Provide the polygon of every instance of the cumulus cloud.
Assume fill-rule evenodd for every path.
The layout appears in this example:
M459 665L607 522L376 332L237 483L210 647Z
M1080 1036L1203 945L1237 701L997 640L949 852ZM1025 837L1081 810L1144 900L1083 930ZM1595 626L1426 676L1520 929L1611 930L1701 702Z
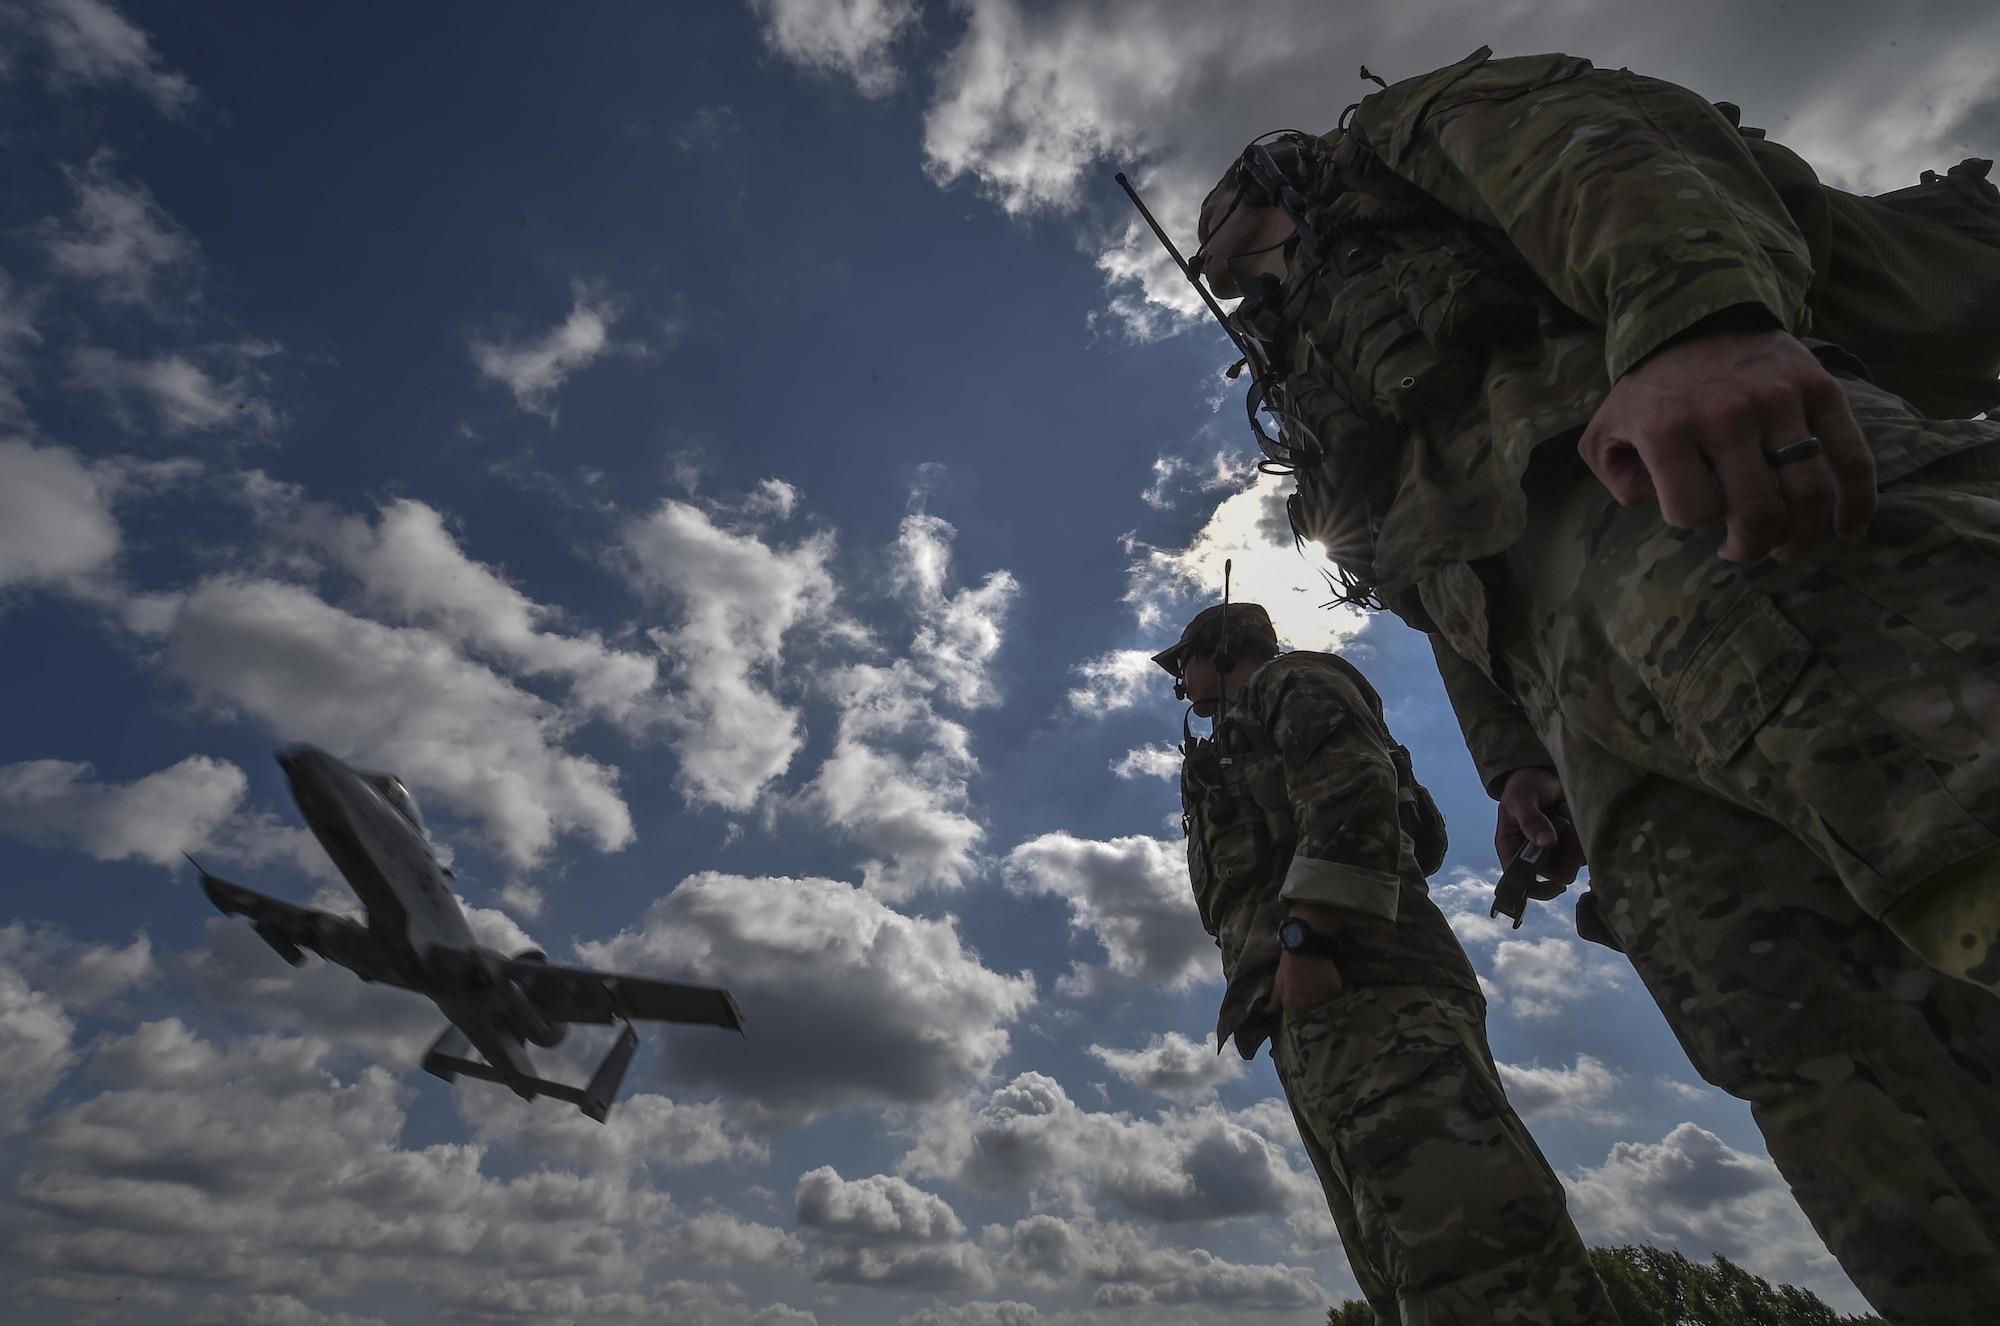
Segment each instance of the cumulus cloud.
M1135 649L1115 651L1074 665L1072 671L1081 678L1081 684L1067 692L1067 703L1075 712L1095 716L1129 708L1143 700L1156 698L1167 691L1168 680L1153 662L1149 651Z
M164 299L198 273L201 261L199 246L193 237L162 209L143 184L118 178L109 150L97 152L83 167L64 170L75 196L75 209L67 222L45 221L41 227L52 263L56 271L87 282L99 296L111 303L141 306L171 320L179 315Z
M1247 139L1276 127L1328 130L1346 105L1374 89L1352 72L1364 61L1393 80L1461 59L1491 22L1489 10L1468 0L1427 7L1420 15L1379 2L1333 9L1304 0L1267 0L1226 11L1190 0L1107 0L1103 3L1028 4L1023 0L967 0L964 32L938 66L923 135L928 168L941 183L967 177L1010 214L1080 211L1079 234L1113 289L1112 312L1141 335L1185 326L1201 315L1198 303L1138 219L1080 210L1090 184L1118 165L1131 168L1169 232L1191 238L1198 201ZM1924 19L1851 0L1820 8L1809 34L1784 12L1706 0L1667 11L1630 0L1584 8L1558 0L1530 0L1509 10L1501 55L1560 49L1588 55L1607 68L1625 65L1745 104L1747 118L1805 152L1836 184L1873 190L1911 183L1916 162L1940 167L1967 154L2000 120L2000 75L1980 55L2000 38L2000 17L1978 0L1939 0L1924 7ZM1767 54L1805 39L1812 46L1809 60L1772 61Z
M35 326L32 300L21 292L7 273L0 271L0 426L18 426L26 423L26 412L19 393L27 375L27 350L44 338Z
M1041 1326L1048 1320L1034 1305L1013 1300L995 1301L974 1300L953 1305L940 1300L925 1308L899 1318L896 1326Z
M824 879L746 878L706 872L692 876L649 909L639 927L577 949L582 960L610 968L729 986L748 1017L748 1040L689 1032L664 1038L662 1055L670 1081L723 1092L751 1120L769 1127L798 1122L849 1104L918 1105L936 1102L987 1076L1010 1043L1006 1028L1034 999L1034 979L991 972L964 946L953 921L906 917L852 885Z
M1175 1031L1154 1035L1145 1047L1135 1050L1121 1050L1094 1044L1088 1047L1090 1054L1100 1060L1115 1075L1137 1086L1175 1100L1190 1101L1212 1096L1220 1084L1239 1079L1243 1073L1241 1057L1217 1053L1213 1043L1195 1042Z
M122 426L136 430L149 421L171 435L235 428L269 430L279 422L277 410L260 396L254 376L246 370L221 380L182 353L170 353L143 360L129 359L99 347L85 347L74 353L72 367L75 383L101 396ZM136 403L146 411L144 421L131 407ZM253 345L250 352L261 353L267 348Z
M947 521L924 513L913 513L902 522L897 540L895 582L913 606L919 621L910 652L948 703L968 710L996 705L1001 698L993 691L988 670L1001 646L1005 618L1020 587L1008 571L994 571L978 586L951 591L951 550L956 531Z
M840 711L833 749L808 793L826 821L874 855L862 865L867 886L893 902L928 887L957 888L970 869L985 831L967 811L969 779L978 769L966 727L938 712L938 701L969 710L998 702L988 670L1000 647L1006 611L1018 589L1007 572L992 572L980 586L950 590L950 524L916 512L904 520L894 549L891 583L917 620L909 655L884 664L860 663L832 672L824 684Z
M74 847L103 862L130 859L177 866L183 853L202 849L236 810L247 789L247 778L234 763L193 755L171 767L124 784L97 782L90 764L46 759L0 767L0 830L35 841Z
M1552 1018L1576 1001L1623 982L1624 968L1608 958L1599 958L1590 946L1556 936L1533 941L1509 940L1499 944L1492 959L1492 989L1517 1016L1534 1019Z
M133 988L150 983L159 974L149 937L141 932L125 947L79 942L57 927L29 926L19 921L0 928L0 963L6 963L38 989L49 994L67 1008L92 1008Z
M568 378L608 353L632 351L635 347L617 345L610 339L610 329L621 314L617 302L579 284L574 290L573 308L565 320L538 338L521 341L488 341L475 338L470 343L471 358L481 377L507 387L520 410L544 416L553 424L558 416L553 398Z
M568 682L577 709L603 716L633 732L642 733L662 717L656 687L659 669L654 658L609 646L595 630L569 634L549 628L560 623L560 610L531 599L494 569L467 556L435 507L403 498L384 505L373 523L359 516L338 520L322 533L341 565L359 579L365 605L383 618L439 629L476 651L498 658L522 675L560 677Z
M128 84L148 98L163 114L180 115L196 100L196 89L182 74L166 68L147 33L129 21L117 7L101 0L29 0L24 11L47 49L53 81L60 85Z
M1127 1223L1086 1218L1074 1219L1043 1213L1021 1220L995 1240L1004 1246L1001 1266L1030 1285L1049 1288L1096 1282L1093 1304L1101 1308L1205 1304L1228 1309L1319 1309L1329 1297L1307 1268L1280 1265L1248 1265L1229 1262L1205 1250L1160 1246L1147 1231ZM1005 1324L1009 1318L996 1315L992 1320Z
M1139 777L1178 778L1182 765L1182 754L1176 745L1157 744L1132 749L1108 764L1109 770L1121 779L1131 779Z
M1832 1258L1804 1218L1775 1166L1766 1157L1740 1151L1693 1123L1681 1123L1658 1143L1620 1142L1613 1146L1603 1165L1568 1175L1569 1205L1581 1233L1592 1244L1637 1243L1676 1248L1699 1260L1717 1252L1772 1280L1825 1288L1841 1299L1849 1295Z
M616 789L616 770L562 749L572 721L561 709L463 654L453 641L422 628L389 626L333 606L299 584L222 574L205 579L186 591L137 602L127 614L135 628L162 640L165 666L219 712L257 718L283 739L306 741L406 776L422 795L435 794L454 810L482 821L489 838L517 868L539 861L559 833L584 833L604 850L618 850L634 836L629 811Z
M745 1220L729 1211L713 1210L682 1220L664 1235L663 1250L675 1264L725 1269L739 1267L782 1269L800 1267L806 1257L802 1241L782 1229Z
M0 1051L9 1070L0 1076L0 1137L26 1128L32 1110L56 1087L75 1062L72 1042L76 1026L59 1001L46 991L35 988L21 969L17 952L9 952L19 934L16 926L0 932L9 944L0 950Z
M1600 1060L1583 1053L1570 1068L1497 1064L1511 1105L1523 1117L1575 1118L1583 1121L1610 1124L1624 1122L1624 1116L1603 1106L1618 1087L1619 1075Z
M1314 1179L1291 1168L1290 1141L1275 1140L1268 1120L1256 1114L1235 1114L1212 1105L1169 1111L1150 1121L1121 1112L1092 1112L1078 1106L1052 1077L1025 1071L974 1108L963 1100L927 1115L915 1145L901 1163L906 1173L943 1178L978 1193L1033 1189L1085 1211L1095 1202L1114 1202L1132 1213L1170 1223L1200 1223L1253 1215L1285 1215L1323 1200Z
M1286 477L1258 472L1249 485L1222 500L1186 548L1160 548L1128 536L1127 603L1132 606L1141 629L1170 641L1195 610L1221 600L1226 562L1231 565L1231 599L1259 603L1268 611L1281 642L1310 650L1336 650L1359 634L1369 620L1358 608L1328 605L1328 587L1318 568L1323 559L1303 555L1295 543L1284 505L1292 484Z
M111 506L124 484L124 475L115 465L85 463L76 453L65 447L40 447L15 439L0 439L0 589L14 585L43 587L60 586L81 593L110 568L119 551L122 536Z
M963 1241L966 1228L946 1202L893 1175L877 1175L858 1180L845 1180L829 1165L802 1174L795 1191L796 1218L803 1232L829 1246L815 1262L814 1278L829 1282L914 1288L955 1289L988 1287L992 1279L979 1249Z
M814 535L790 547L775 546L753 532L732 531L694 505L668 500L647 517L627 523L621 535L630 575L643 592L662 598L681 610L680 622L650 634L673 668L676 695L666 720L681 764L675 787L691 801L739 811L752 807L766 785L786 771L803 740L798 710L779 695L779 673L786 636L831 614L836 591L827 565L833 552L831 539ZM781 485L769 496L784 499L774 513L786 515L797 496Z
M100 1041L88 1070L107 1089L55 1112L40 1128L38 1148L16 1185L15 1252L48 1286L65 1285L72 1300L95 1289L177 1285L214 1293L222 1311L234 1311L258 1295L283 1297L316 1314L324 1301L393 1285L449 1316L687 1321L745 1326L757 1311L723 1302L712 1287L651 1280L658 1230L679 1227L672 1201L629 1166L581 1171L528 1165L505 1177L488 1170L481 1145L402 1145L405 1120L394 1079L377 1067L345 1079L330 1068L325 1040L270 1034L219 1044L170 1017ZM287 1305L272 1321L319 1320ZM811 1318L792 1312L765 1319L804 1324Z
M762 20L765 43L779 55L811 70L850 77L862 95L879 98L894 90L901 78L890 52L897 39L918 18L917 0L748 0L752 10Z
M1067 981L1079 990L1101 985L1109 978L1136 980L1175 989L1220 977L1211 939L1203 930L1188 882L1182 845L1140 835L1097 842L1057 831L1025 842L1010 851L1005 864L1006 885L1017 894L1053 894L1069 903L1072 930L1089 933L1105 950L1103 965L1077 963Z

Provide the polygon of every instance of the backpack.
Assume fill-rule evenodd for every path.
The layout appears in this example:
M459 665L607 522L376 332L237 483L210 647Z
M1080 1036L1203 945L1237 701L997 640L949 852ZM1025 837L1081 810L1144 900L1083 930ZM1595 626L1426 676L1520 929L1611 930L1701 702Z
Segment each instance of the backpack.
M1870 198L1826 187L1805 160L1751 128L1739 129L1759 169L1773 186L1809 244L1815 276L1807 295L1811 338L1831 342L1860 362L1853 367L1932 418L1967 417L2000 405L2000 215L2000 189L1988 178L1993 161L1970 157L1942 174L1924 170L1917 185ZM1738 118L1734 105L1716 103L1725 116Z

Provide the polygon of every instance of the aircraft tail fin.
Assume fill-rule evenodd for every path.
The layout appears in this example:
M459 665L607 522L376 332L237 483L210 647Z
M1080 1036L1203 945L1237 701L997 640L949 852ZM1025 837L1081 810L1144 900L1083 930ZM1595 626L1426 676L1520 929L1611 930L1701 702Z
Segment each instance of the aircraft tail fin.
M452 1083L461 1075L504 1085L527 1097L548 1096L577 1106L583 1114L600 1123L605 1121L638 1045L637 1034L628 1023L584 1088L537 1077L511 1075L471 1055L470 1041L456 1025L448 1024L426 1053L422 1063L423 1070Z

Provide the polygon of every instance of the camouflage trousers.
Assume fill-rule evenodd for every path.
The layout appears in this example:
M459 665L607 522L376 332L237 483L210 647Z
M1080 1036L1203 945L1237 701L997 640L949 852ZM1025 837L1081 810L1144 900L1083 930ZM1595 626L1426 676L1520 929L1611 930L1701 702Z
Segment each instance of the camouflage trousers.
M1771 1154L1815 1227L1875 1309L1894 1324L1991 1320L2000 1287L2000 1000L1974 984L1982 953L1958 965L1893 923L1942 879L1975 916L1956 939L1989 954L2000 875L2000 452L2000 424L1918 421L1894 398L1856 386L1849 394L1878 454L1922 460L1884 486L1877 522L1861 544L1829 544L1794 562L1736 566L1715 557L1720 532L1670 530L1652 508L1619 509L1590 476L1547 476L1530 494L1531 529L1507 558L1514 604L1496 604L1495 663L1556 762L1586 849L1598 906L1704 1079L1750 1102Z
M1431 985L1368 985L1350 988L1329 1002L1285 1016L1273 1043L1273 1059L1357 1280L1381 1322L1420 1326L1615 1326L1618 1321L1565 1207L1564 1189L1507 1101L1486 1043L1483 998L1470 991Z

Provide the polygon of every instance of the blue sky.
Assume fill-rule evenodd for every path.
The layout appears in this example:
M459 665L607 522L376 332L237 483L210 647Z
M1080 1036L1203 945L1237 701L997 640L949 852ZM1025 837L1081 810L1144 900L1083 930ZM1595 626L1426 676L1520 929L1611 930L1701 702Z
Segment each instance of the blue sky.
M203 6L12 0L0 16L0 538L0 834L7 836L0 936L0 1202L10 1314L30 1322L683 1321L705 1326L1310 1322L1354 1289L1267 1063L1211 1053L1216 958L1187 901L1170 758L1181 711L1142 660L1217 592L1224 558L1298 648L1341 646L1372 675L1455 831L1436 889L1488 985L1493 1046L1589 1237L1719 1252L1858 1307L1776 1179L1743 1107L1698 1084L1622 960L1577 942L1559 904L1510 934L1484 918L1491 819L1418 636L1323 608L1317 573L1282 533L1282 485L1254 474L1224 340L1198 321L1109 179L1132 167L1177 232L1235 144L1277 123L1324 128L1358 95L1357 57L1393 77L1445 63L1482 39L1507 52L1562 47L1730 96L1845 185L1890 188L1996 142L1995 16L1980 4L1818 5L1810 34L1779 4L1526 4L1479 32L1480 5L1373 6L754 0L749 5ZM288 801L270 750L297 739L403 774L418 793L487 943L729 985L751 1017L748 1038L655 1027L609 1126L413 1068L438 1020L427 1004L316 964L295 971L207 905L179 853L281 897L352 907ZM550 1065L575 1074L599 1043L580 1035Z

